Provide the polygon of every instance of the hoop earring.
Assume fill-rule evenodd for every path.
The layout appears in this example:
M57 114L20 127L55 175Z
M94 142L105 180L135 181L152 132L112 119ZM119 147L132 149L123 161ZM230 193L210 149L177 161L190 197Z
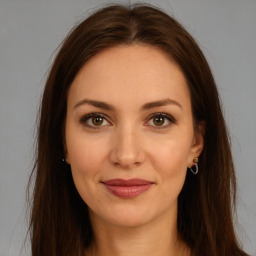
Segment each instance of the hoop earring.
M198 167L198 163L199 161L197 157L193 159L194 164L195 163L194 167L195 165L195 171L192 167L188 167L193 174L196 175L197 174L199 170Z

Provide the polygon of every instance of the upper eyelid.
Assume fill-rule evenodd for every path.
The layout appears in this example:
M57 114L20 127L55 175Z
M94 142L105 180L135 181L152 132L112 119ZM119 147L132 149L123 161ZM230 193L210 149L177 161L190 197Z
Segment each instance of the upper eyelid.
M86 118L90 118L95 116L99 116L107 119L111 119L108 115L98 112L94 112L90 113L82 115L80 119Z
M107 115L102 113L97 112L93 112L93 113L86 114L81 116L79 119L79 123L83 124L85 122L91 118L96 117L94 116L99 116L105 119L108 123L112 124L111 118Z
M82 123L95 116L99 116L103 117L106 121L112 124L114 120L107 115L103 113L97 112L93 112L91 113L86 114L79 118L79 122ZM153 117L158 116L162 116L170 121L174 123L176 123L176 119L171 115L163 112L157 112L149 115L145 120L145 122L147 122L153 118Z
M153 114L149 117L144 125L147 126L151 127L149 128L157 131L168 129L169 129L172 125L177 123L176 119L171 115L164 113L155 113L157 114ZM163 116L169 123L170 124L160 126L147 124L153 117L155 117L156 116Z
M154 113L149 116L148 119L149 120L156 116L163 116L164 118L171 119L171 121L176 122L176 120L172 115L162 112L156 112L158 113Z

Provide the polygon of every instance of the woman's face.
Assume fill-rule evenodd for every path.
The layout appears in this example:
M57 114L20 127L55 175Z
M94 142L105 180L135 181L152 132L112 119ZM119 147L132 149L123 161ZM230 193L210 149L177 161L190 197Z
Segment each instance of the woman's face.
M177 198L183 186L188 166L193 166L193 158L199 156L203 146L203 136L194 130L189 90L184 77L178 65L169 57L159 49L147 45L137 44L126 46L120 46L105 50L90 59L79 72L72 84L68 94L67 113L65 129L66 157L70 164L75 185L80 195L89 208L90 216L93 221L99 221L117 226L136 226L145 224L158 218L177 218Z

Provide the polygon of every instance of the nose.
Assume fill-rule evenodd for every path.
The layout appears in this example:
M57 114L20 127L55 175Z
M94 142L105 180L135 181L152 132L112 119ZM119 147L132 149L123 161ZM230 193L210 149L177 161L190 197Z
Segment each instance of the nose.
M112 149L110 153L110 161L116 166L120 167L124 169L130 169L134 167L139 166L145 161L145 153L143 149L143 142L141 137L137 131L131 127L124 127L126 128L121 128L117 130L113 136L113 140Z

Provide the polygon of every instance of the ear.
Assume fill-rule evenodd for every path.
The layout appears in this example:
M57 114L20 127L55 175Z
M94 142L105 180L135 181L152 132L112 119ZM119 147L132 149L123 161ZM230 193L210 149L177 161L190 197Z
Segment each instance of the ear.
M201 153L203 149L204 145L205 126L205 123L206 122L202 121L195 127L194 136L190 152L190 155L188 165L190 167L194 165L193 159L200 156Z

